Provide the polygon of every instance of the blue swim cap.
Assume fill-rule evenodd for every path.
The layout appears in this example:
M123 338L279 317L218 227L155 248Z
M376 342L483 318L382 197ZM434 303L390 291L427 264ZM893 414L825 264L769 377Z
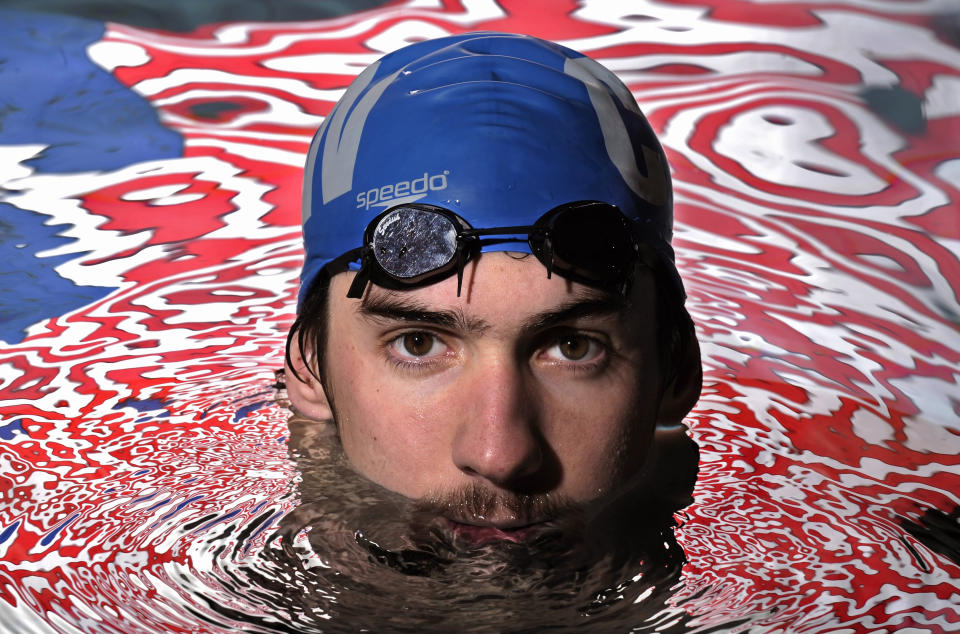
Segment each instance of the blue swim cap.
M303 196L303 232L306 255L301 278L300 302L325 265L361 245L366 225L387 208L413 201L447 208L475 227L529 226L549 210L574 201L592 200L616 205L635 226L643 241L672 262L672 192L666 156L628 88L601 64L573 50L530 36L480 31L416 43L388 54L365 69L351 84L313 138L306 163ZM484 250L530 251L524 243L485 245Z

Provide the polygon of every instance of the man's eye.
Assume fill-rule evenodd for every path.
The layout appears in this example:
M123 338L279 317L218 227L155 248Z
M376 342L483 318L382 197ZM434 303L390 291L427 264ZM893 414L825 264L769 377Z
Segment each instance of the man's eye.
M399 336L391 342L391 346L396 354L401 357L406 359L417 358L421 358L439 355L446 350L446 346L435 335L425 332L410 332Z
M584 363L592 361L603 355L604 347L593 338L577 334L563 334L556 343L546 350L546 356L553 360Z

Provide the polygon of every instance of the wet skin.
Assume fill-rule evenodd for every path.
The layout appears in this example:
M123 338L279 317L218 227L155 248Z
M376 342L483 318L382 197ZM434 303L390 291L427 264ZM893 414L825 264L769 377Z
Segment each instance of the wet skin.
M289 379L288 390L296 410L318 421L335 417L346 456L359 473L388 489L411 498L424 499L476 539L520 537L568 507L604 497L643 468L657 422L676 423L690 407L693 386L662 386L657 353L653 282L645 272L639 273L627 301L557 276L550 277L536 258L489 252L471 263L465 271L463 293L457 297L455 277L414 290L392 291L370 284L363 300L345 298L352 274L339 274L331 281L324 386L306 373L307 361L294 349L293 366L304 380Z

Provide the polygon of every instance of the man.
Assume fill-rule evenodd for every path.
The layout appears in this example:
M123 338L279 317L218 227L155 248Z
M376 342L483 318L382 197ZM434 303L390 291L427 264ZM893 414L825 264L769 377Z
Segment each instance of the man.
M297 317L287 345L287 391L294 408L307 419L335 421L346 459L361 475L443 517L454 533L469 542L525 542L575 511L602 506L639 482L652 489L650 449L657 429L677 429L701 392L700 356L671 249L672 197L666 156L626 87L606 69L579 53L532 37L494 33L476 33L416 43L383 57L358 76L316 134L307 160L303 201L305 257Z

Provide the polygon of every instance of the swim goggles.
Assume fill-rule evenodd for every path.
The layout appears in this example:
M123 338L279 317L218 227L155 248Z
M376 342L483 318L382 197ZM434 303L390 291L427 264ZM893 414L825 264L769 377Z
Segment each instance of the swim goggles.
M458 297L461 291L464 265L481 252L483 246L513 242L529 244L530 251L546 267L548 278L555 272L572 281L625 294L633 267L638 258L638 242L627 218L614 205L593 201L580 201L559 206L546 213L532 225L474 229L455 213L438 206L422 204L405 204L392 207L373 219L364 232L363 246L348 252L328 264L332 274L347 270L349 263L361 260L360 268L349 289L347 297L361 299L367 284L371 281L385 288L402 289L427 285L456 273L458 278Z

